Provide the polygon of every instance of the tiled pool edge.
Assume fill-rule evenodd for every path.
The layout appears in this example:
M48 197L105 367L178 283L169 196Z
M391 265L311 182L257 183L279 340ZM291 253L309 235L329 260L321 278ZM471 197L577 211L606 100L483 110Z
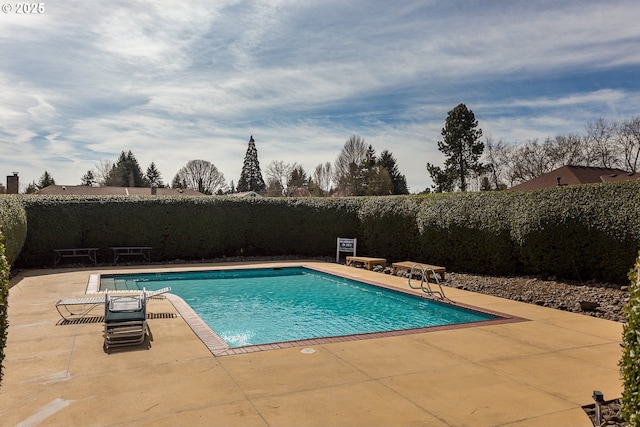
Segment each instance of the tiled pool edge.
M201 340L214 356L218 356L225 355L230 349L229 345L213 331L209 325L205 323L185 301L180 297L174 294L168 293L166 297L171 303L195 334Z
M245 346L232 348L214 331L200 317L183 299L176 295L168 293L166 297L197 336L215 357L297 347L380 338L449 330L470 328L480 326L488 326L527 321L529 320L503 313L456 302L450 301L453 305L497 316L497 319L448 325L436 326L390 331L317 338ZM358 278L356 279L373 286L377 286L397 292L415 295L424 296L411 290L402 289L381 283ZM324 273L325 271L319 268L315 268L305 265L300 266ZM349 279L349 276L330 272Z

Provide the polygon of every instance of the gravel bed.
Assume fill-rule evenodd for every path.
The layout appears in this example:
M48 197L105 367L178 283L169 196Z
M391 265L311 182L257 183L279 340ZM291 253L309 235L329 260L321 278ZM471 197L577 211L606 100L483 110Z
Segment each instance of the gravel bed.
M489 276L453 272L446 275L446 279L441 285L465 290L514 300L546 307L573 312L614 321L622 322L624 318L623 307L629 299L627 287L615 284L601 283L593 281L583 283L521 276L515 277ZM374 270L382 273L391 274L391 268L378 266ZM409 272L404 269L399 269L396 275L408 277Z

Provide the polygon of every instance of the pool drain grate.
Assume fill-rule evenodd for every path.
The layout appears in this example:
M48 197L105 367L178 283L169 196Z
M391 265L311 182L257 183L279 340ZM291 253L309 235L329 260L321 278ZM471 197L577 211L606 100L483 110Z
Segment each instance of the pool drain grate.
M72 319L63 319L56 324L60 325L72 325L85 324L104 323L104 316L87 316L82 318ZM179 317L177 313L147 313L147 320L162 319L168 319L175 318Z

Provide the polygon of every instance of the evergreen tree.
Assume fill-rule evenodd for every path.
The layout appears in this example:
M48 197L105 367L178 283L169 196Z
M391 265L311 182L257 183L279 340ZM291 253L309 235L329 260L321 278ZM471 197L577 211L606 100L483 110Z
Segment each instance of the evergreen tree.
M478 123L473 112L463 104L459 105L449 112L442 133L443 141L438 141L438 149L446 155L444 170L429 163L427 165L428 172L435 184L436 191L450 191L457 186L462 191L466 191L468 186L468 178L483 172L483 167L479 160L484 150L484 144L478 140L482 135L482 129L477 129Z
M92 170L88 170L83 176L81 181L81 185L86 186L94 186L96 182L96 180Z
M302 166L296 165L292 170L289 177L287 184L287 191L289 196L299 193L298 189L308 189L309 185L309 178L306 172Z
M393 187L393 194L399 195L402 194L409 194L409 190L407 184L405 176L400 173L397 166L396 160L393 156L388 150L384 150L381 154L378 163L387 170L391 180Z
M249 142L242 169L240 178L237 185L237 191L240 192L254 191L258 193L263 193L266 189L266 185L263 179L259 163L257 151L253 137L251 135Z
M149 187L150 185L148 181L145 177L132 151L125 153L123 150L116 163L113 165L105 179L105 186L131 187Z
M175 189L183 189L187 188L187 184L186 181L182 179L179 173L174 176L174 177L172 181L171 187Z
M145 176L147 180L152 187L154 185L159 188L165 187L160 172L158 171L154 162L152 162L147 169Z
M55 185L55 181L53 177L47 172L49 171L45 171L36 185L37 189L42 189L51 185Z

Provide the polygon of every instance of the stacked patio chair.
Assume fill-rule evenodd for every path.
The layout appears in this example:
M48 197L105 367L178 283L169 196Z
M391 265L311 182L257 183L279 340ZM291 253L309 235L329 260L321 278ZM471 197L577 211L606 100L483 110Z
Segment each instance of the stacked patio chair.
M125 346L139 345L144 342L148 331L146 309L147 296L145 292L141 295L113 296L107 292L105 296L104 339L104 350L108 351L113 348Z

